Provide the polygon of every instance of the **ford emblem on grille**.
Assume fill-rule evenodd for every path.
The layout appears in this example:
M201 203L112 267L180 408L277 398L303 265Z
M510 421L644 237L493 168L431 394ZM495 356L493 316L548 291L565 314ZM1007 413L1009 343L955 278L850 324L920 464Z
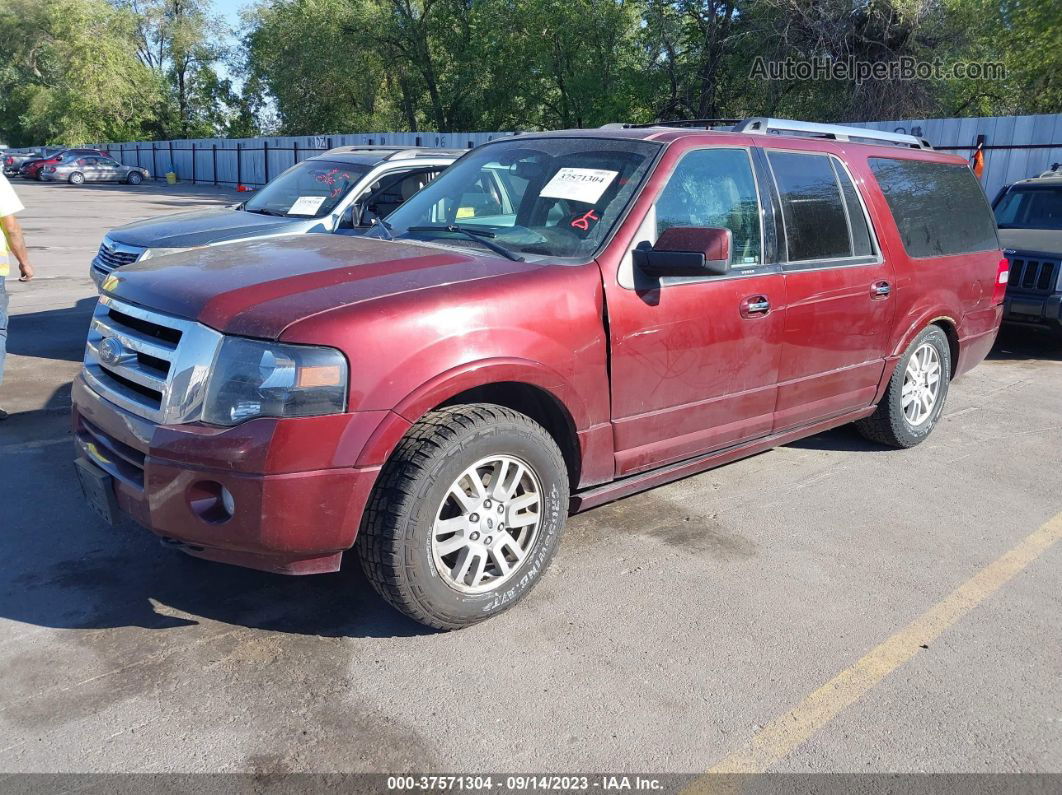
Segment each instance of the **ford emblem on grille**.
M126 354L125 348L119 340L113 337L109 337L101 341L97 346L97 354L101 363L112 366L117 366L122 362Z

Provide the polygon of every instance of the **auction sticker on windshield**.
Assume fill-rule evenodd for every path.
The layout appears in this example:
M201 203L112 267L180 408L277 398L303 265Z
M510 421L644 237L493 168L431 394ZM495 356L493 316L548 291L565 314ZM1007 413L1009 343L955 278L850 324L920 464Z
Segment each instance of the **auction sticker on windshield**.
M540 197L565 199L590 204L595 204L615 178L619 172L608 170L580 168L561 168L543 188L540 193Z
M326 197L322 196L300 196L291 206L287 211L288 215L312 215L316 214Z

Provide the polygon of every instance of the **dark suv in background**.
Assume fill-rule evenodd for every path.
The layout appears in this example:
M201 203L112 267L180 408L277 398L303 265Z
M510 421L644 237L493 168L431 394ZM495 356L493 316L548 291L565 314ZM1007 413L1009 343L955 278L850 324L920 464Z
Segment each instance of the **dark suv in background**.
M1019 181L1003 189L997 197L994 206L1002 246L1011 264L1004 311L1004 322L1048 329L1062 338L1062 173L1056 168L1037 177Z

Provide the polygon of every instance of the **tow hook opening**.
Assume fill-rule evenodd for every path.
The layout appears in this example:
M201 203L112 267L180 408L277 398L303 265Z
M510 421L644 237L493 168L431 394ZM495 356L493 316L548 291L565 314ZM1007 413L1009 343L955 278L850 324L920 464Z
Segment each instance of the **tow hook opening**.
M235 512L236 504L234 496L225 486L215 481L198 481L190 486L187 493L188 504L193 513L204 521L213 524L223 523L231 519Z

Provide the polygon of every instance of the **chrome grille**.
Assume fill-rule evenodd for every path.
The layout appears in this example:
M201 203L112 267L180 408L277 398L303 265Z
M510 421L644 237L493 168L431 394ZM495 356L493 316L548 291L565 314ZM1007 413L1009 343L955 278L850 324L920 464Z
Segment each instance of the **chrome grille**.
M133 263L141 256L146 249L142 247L130 246L113 241L105 237L92 263L93 268L103 274L108 274L116 268Z
M135 414L157 423L179 423L196 419L201 407L207 375L222 337L218 332L194 322L150 310L103 295L97 305L90 326L85 352L83 374L86 383L102 397Z
M1060 268L1059 260L1023 257L1019 255L1009 257L1010 273L1007 288L1019 292L1049 294L1055 291Z

